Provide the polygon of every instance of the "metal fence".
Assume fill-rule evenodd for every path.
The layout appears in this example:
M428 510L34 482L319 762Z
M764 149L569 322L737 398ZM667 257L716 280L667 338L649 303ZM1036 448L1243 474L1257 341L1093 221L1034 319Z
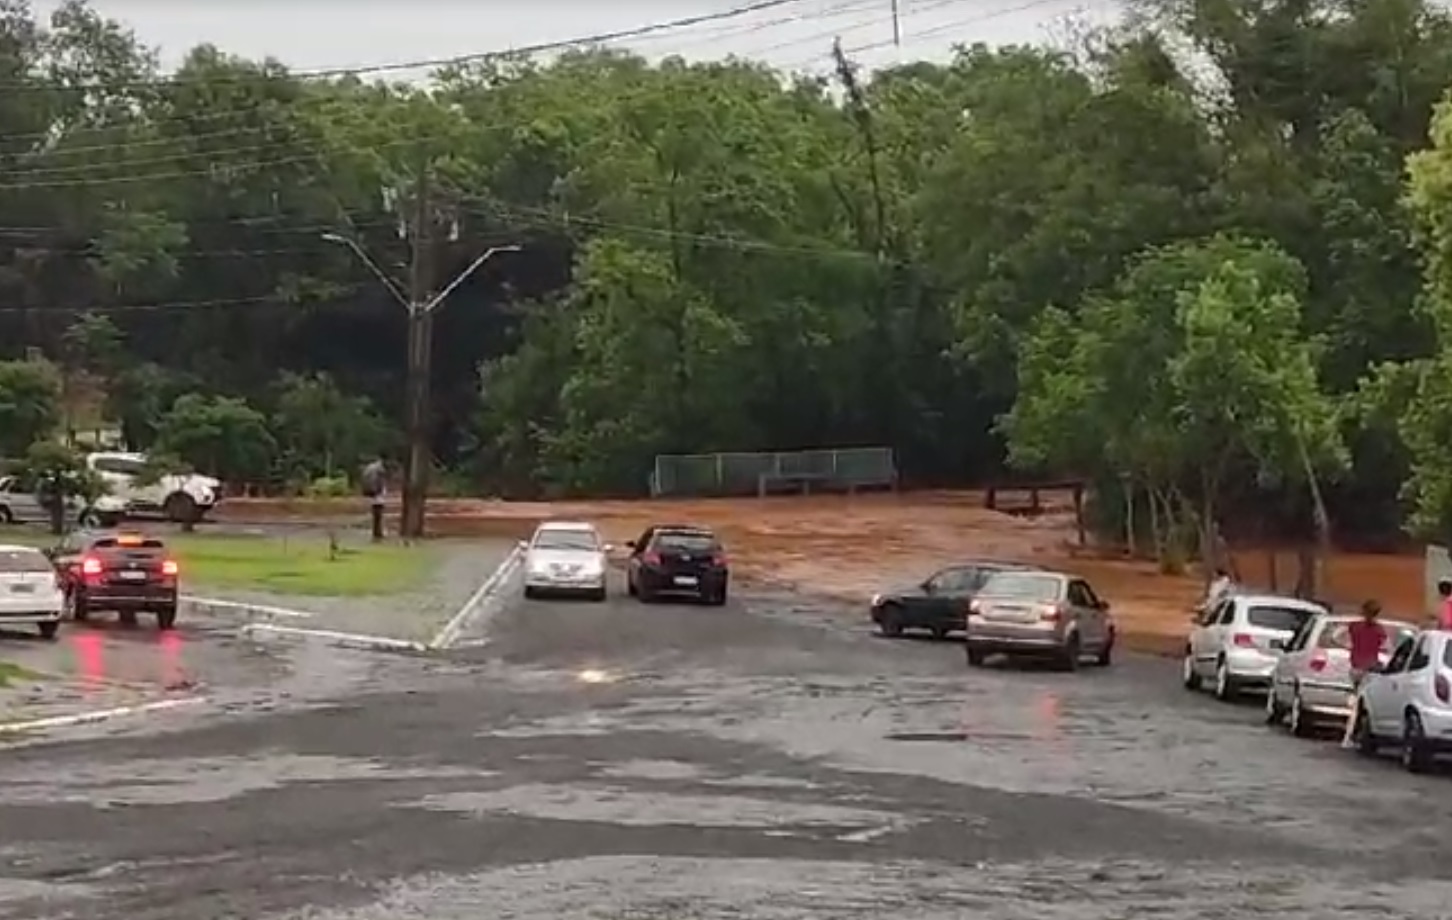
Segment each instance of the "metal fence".
M753 495L765 491L769 483L806 486L815 481L829 488L847 489L896 487L897 472L893 450L884 446L783 452L739 452L690 455L657 455L650 481L651 494L655 496Z

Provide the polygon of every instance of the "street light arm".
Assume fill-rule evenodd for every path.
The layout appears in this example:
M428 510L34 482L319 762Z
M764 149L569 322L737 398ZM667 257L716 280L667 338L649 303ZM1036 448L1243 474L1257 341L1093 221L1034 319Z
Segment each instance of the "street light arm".
M431 312L438 308L454 290L466 280L481 266L493 256L499 253L522 251L518 244L498 247L492 247L479 256L446 287L423 306L424 312Z
M362 263L379 278L405 309L411 311L412 307L409 299L397 284L367 253L357 242L350 238L336 233L323 233L321 239L346 246L353 251Z

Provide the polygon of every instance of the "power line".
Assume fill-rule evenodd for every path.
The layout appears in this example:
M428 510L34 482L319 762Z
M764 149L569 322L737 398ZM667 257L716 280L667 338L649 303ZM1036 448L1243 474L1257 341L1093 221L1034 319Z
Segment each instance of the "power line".
M276 74L298 80L311 80L393 73L414 70L464 66L502 59L523 57L585 45L601 44L653 35L658 33L737 18L755 13L803 2L803 0L756 0L740 7L562 40L539 42L503 50L495 50L438 58L430 58L351 66L292 71ZM266 77L268 72L260 70L244 75L212 74L203 79L174 76L107 83L102 87L110 91L189 85L206 86L232 82L246 82ZM0 92L19 94L30 93L56 93L57 87L37 86L31 82L0 83ZM83 90L95 87L79 86L62 89Z

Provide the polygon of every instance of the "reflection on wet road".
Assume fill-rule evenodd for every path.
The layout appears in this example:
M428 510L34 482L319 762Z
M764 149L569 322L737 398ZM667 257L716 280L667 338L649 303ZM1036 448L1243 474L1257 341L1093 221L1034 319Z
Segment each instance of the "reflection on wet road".
M1452 862L1452 779L1403 775L1392 763L1363 762L1329 744L1293 740L1264 729L1255 706L1227 706L1179 690L1173 666L1143 659L1071 675L1006 667L968 671L955 644L885 641L809 599L761 594L722 609L627 602L511 604L493 623L492 644L441 661L292 645L277 660L279 681L316 673L310 703L196 719L179 730L16 749L0 754L0 918L184 920L205 916L377 920L402 917L647 918L1251 917L1271 910L1292 918L1443 916L1452 894L1445 867ZM224 638L203 633L179 637L176 662L223 669ZM100 638L100 673L127 640ZM146 665L166 674L169 651L156 645Z

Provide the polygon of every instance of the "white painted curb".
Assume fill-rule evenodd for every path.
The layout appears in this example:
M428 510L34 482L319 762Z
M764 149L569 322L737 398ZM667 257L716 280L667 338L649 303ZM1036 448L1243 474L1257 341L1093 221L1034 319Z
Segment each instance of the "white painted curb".
M433 650L443 650L454 646L469 621L482 610L485 604L505 580L509 578L522 562L524 555L523 545L517 544L495 570L445 625L427 646Z
M183 596L178 599L185 612L190 614L215 615L239 615L254 619L306 619L315 616L311 612L299 610L218 599L190 596Z
M205 703L208 698L200 697L189 697L88 712L19 722L0 723L0 735L74 726L101 722L116 718L166 710Z
M243 634L266 633L293 637L323 639L339 647L373 650L428 652L430 647L422 643L385 637L318 629L311 629L283 626L266 623L247 623L242 628Z

